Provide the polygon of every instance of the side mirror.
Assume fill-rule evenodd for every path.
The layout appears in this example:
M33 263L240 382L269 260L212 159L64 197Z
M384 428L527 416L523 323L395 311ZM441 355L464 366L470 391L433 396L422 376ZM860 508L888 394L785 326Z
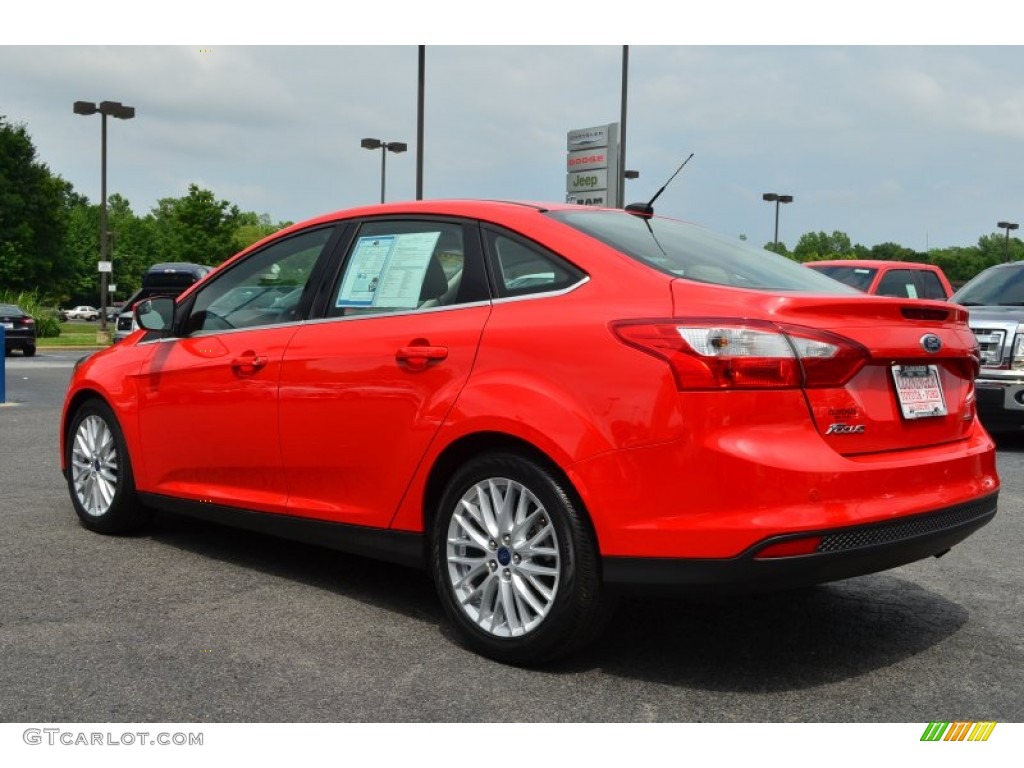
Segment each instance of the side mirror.
M174 314L175 302L173 298L167 297L155 297L141 301L135 305L134 310L135 321L139 327L149 331L162 331L168 334L174 325Z

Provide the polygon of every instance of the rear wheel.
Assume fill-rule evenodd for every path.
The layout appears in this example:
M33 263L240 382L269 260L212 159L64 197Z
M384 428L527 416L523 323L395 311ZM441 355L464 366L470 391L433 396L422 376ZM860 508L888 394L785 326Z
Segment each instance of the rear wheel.
M36 345L27 345L23 347L23 355L26 357L33 357L36 353Z
M540 464L515 454L488 454L471 461L456 472L443 495L433 529L431 558L434 580L445 610L464 642L479 653L505 663L527 665L540 664L576 650L594 638L604 626L608 605L601 588L596 542L580 503L567 482Z
M145 525L151 517L150 511L140 505L136 494L130 459L122 432L110 407L100 400L89 400L80 406L73 418L66 446L67 479L72 502L79 517L88 528L98 532L111 534L131 532Z

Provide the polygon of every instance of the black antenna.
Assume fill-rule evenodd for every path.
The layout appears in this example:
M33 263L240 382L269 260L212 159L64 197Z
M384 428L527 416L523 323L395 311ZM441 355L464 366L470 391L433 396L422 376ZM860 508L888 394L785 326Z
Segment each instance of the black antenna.
M653 204L678 174L692 158L695 153L691 153L679 167L651 199L648 203L634 203L626 206L625 210L632 213L643 216L653 216L654 213Z

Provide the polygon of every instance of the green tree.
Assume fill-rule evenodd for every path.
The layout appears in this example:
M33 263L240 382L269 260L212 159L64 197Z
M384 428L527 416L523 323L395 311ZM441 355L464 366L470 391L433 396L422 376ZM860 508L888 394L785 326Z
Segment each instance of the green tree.
M821 260L848 259L856 257L856 253L848 235L839 231L835 231L830 235L821 231L814 233L806 233L802 236L793 251L793 255L797 261L803 262Z
M786 246L783 242L779 241L780 242L768 242L763 246L764 250L770 251L786 257L792 259L794 258L793 254L789 252Z
M65 211L72 192L71 184L52 174L46 165L37 160L35 148L24 125L11 124L4 116L0 116L0 287L12 290L27 290L49 294L67 271L69 266L63 246L66 229Z
M870 247L865 258L890 261L917 262L924 261L925 257L913 250L891 242L887 242Z
M928 261L940 267L952 284L959 285L965 282L982 270L986 265L978 248L974 246L967 247L953 247L942 249L934 249L928 253Z
M223 200L217 200L212 192L202 189L193 183L189 185L188 195L178 198L164 198L160 200L151 215L153 222L154 245L157 258L153 261L175 261L190 262L215 266L235 253L235 239L241 213L237 206Z
M234 248L236 252L242 250L288 225L285 221L274 225L268 214L257 214L253 212L242 212L238 218L238 226L234 239Z

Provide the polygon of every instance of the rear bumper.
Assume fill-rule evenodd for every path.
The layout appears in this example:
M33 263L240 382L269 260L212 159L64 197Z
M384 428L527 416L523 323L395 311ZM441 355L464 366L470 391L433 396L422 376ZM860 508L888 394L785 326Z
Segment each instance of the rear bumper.
M611 590L621 592L645 592L666 590L676 592L723 593L758 592L799 587L873 573L942 554L993 519L997 510L998 492L977 500L884 523L821 530L769 538L734 558L722 559L698 559L607 557L603 559L604 581ZM768 545L818 534L823 538L814 553L800 556L759 558L757 554Z
M26 347L32 347L36 345L36 335L32 332L28 332L12 330L6 330L4 344L6 350L19 349Z

